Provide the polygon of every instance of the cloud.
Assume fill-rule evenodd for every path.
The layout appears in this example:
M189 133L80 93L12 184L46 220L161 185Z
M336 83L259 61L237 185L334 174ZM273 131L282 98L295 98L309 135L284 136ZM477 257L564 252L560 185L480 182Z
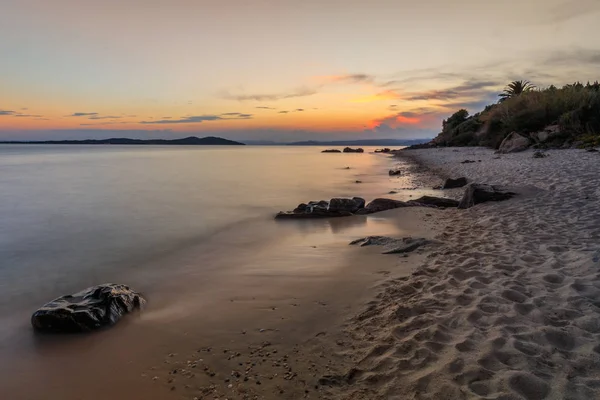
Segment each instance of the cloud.
M254 108L259 109L274 110L276 110L276 108L263 106L258 106Z
M286 111L279 111L278 113L282 114L286 114L290 112L291 111L284 110Z
M123 117L119 116L100 116L94 115L96 116L92 116L89 118L87 119L94 120L111 119L119 119Z
M351 83L371 83L375 80L375 76L362 73L357 73L355 74L348 74L333 76L325 77L326 81L332 82Z
M16 113L14 111L6 110L0 110L0 116L13 115Z
M300 108L295 110L297 112L302 112L305 110Z
M88 112L76 112L68 116L74 117L91 116L95 116L99 114L95 112L86 113Z
M238 119L250 119L254 116L251 114L244 114L235 112L237 113L226 113L218 115L208 115L192 116L186 117L179 119L165 119L153 121L140 121L139 124L174 124L195 123L199 123L207 121L227 120Z
M550 9L550 17L548 20L544 20L543 22L552 24L561 23L583 16L588 16L595 13L600 12L600 3L596 0L571 0L565 2Z
M273 101L291 98L310 96L315 94L318 92L314 89L308 88L300 88L286 93L266 94L260 94L238 95L234 95L227 92L222 93L220 97L231 100L244 101Z
M32 117L39 118L43 116L39 115L25 114L24 114L14 114L15 117Z

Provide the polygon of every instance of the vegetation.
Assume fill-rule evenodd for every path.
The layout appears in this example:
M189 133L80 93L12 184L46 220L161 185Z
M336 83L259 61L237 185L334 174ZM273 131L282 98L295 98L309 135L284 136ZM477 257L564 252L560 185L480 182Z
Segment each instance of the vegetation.
M518 81L514 81L507 85L503 92L499 95L501 102L513 97L515 97L535 89L535 86L526 80L520 80Z
M516 132L530 139L533 144L539 147L559 147L575 145L583 147L600 145L600 82L584 85L578 82L559 88L553 86L543 89L536 89L527 81L515 81L508 85L504 92L500 95L501 99L498 103L488 106L481 112L471 116L463 108L443 122L443 130L433 142L433 144L445 146L467 146L478 145L498 148L503 139L511 132ZM547 133L542 135L543 130Z

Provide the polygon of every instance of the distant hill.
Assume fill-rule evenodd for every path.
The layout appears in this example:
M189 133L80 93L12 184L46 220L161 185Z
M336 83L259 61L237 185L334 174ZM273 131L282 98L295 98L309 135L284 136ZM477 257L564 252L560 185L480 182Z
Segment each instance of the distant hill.
M0 141L1 144L51 144L96 145L244 145L246 144L218 137L208 137L200 138L192 136L184 138L168 140L166 139L140 139L118 138L103 139L97 140L92 139L84 140L69 140L47 141Z
M293 146L409 146L428 142L432 139L369 139L365 140L353 140L331 141L305 141L289 143L286 145Z

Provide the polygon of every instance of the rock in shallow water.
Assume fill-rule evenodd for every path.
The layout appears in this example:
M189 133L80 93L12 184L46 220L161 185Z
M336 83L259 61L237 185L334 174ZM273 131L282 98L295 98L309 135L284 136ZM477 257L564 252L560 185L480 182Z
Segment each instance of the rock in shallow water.
M383 246L384 248L383 254L398 254L411 252L422 246L432 243L425 238L415 238L407 237L402 239L398 239L384 236L368 236L363 238L352 241L349 245L354 245L358 244L362 247L372 245L376 245Z
M32 315L31 322L34 328L39 331L64 333L89 331L115 324L123 315L142 308L146 302L142 296L125 285L119 284L104 284L94 286L77 293L60 297L44 305Z

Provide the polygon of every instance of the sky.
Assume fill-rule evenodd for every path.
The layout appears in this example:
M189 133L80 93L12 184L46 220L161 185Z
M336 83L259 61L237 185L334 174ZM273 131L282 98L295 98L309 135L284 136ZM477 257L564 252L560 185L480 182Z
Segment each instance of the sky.
M496 101L498 93L511 80L527 79L539 87L600 79L600 0L294 0L0 0L0 140L80 139L118 137L147 138L173 138L215 135L237 140L268 140L279 141L433 137L441 130L441 121L462 107L473 113Z

